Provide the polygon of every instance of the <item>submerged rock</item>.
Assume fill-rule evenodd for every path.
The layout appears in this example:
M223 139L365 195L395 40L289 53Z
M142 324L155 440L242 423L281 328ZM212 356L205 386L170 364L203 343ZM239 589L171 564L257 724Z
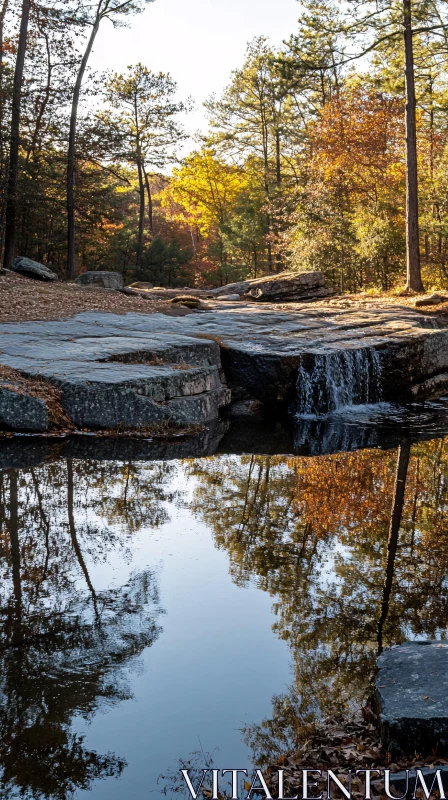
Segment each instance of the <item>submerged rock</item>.
M375 690L380 719L382 743L394 755L419 756L429 756L436 752L439 757L448 751L448 643L443 641L411 641L385 651L378 659L378 673L375 685Z
M83 286L91 286L121 291L124 287L124 280L122 275L118 272L106 271L89 271L79 275L76 279L76 284Z
M11 266L11 270L26 277L47 282L58 280L58 276L48 267L40 263L24 257L17 257L13 262Z

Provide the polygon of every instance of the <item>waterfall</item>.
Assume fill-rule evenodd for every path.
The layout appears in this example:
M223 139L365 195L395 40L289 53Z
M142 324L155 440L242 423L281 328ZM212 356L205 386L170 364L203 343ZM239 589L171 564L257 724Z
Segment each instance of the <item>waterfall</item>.
M304 361L309 360L310 356L305 357L299 367L297 382L297 416L319 416L350 406L380 402L382 398L382 374L379 353L370 347L356 350L343 350L314 355L309 370L305 366Z

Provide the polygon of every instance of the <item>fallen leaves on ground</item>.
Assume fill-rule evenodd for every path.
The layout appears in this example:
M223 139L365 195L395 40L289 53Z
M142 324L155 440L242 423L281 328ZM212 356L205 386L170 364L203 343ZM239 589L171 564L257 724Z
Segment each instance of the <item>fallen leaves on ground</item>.
M322 770L324 774L330 770L340 774L340 779L345 785L347 780L347 772L366 769L390 769L392 773L424 767L438 767L448 765L448 759L439 757L435 754L429 758L422 758L417 755L413 758L402 757L392 760L391 755L380 743L378 728L372 712L368 710L364 715L349 721L338 719L327 719L315 728L311 729L308 737L295 752L281 757L277 764L271 766L269 771L273 788L278 787L278 769L282 768L284 772L285 797L296 793L301 784L302 769ZM352 779L352 798L365 798L363 775ZM386 798L383 779L372 780L372 800L378 800ZM418 798L421 790L417 789ZM338 797L343 795L338 792Z
M47 283L30 279L11 272L0 274L0 322L47 320L69 317L85 311L98 311L124 314L129 312L146 313L163 313L173 316L182 316L191 313L187 308L159 300L153 300L133 295L129 296L120 292L93 287L82 287L72 283Z

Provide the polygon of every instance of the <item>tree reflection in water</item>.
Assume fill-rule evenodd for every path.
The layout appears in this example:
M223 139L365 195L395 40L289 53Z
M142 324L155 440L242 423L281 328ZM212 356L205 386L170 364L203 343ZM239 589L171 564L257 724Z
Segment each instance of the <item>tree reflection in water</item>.
M52 798L63 800L76 789L88 789L95 779L120 775L126 762L112 753L101 755L86 748L82 737L70 729L74 716L90 719L97 711L132 696L122 667L131 667L143 650L154 642L161 630L157 621L160 611L155 575L149 570L133 574L125 586L107 591L95 590L86 564L107 560L109 554L118 550L127 558L126 539L111 526L132 517L132 529L148 523L156 526L166 520L164 485L170 470L166 465L155 465L136 483L133 465L102 465L70 461L57 463L35 470L0 473L0 756L1 774L0 797ZM101 525L101 517L108 519L110 526Z
M246 738L260 764L277 756L302 736L303 728L321 716L347 712L362 700L372 677L378 649L415 637L446 638L448 599L446 578L448 570L448 440L437 440L412 446L404 442L398 452L373 450L310 458L249 456L202 459L189 468L199 481L191 507L213 530L217 547L226 551L230 559L230 572L235 582L242 586L253 580L274 598L275 631L290 644L296 678L289 694L273 697L273 718L246 729Z
M411 447L404 441L398 452L373 450L310 458L295 457L223 456L184 462L184 472L195 481L192 501L172 487L176 464L159 462L148 464L58 461L35 469L0 472L0 796L64 800L72 791L89 788L96 779L120 775L125 763L118 755L92 753L72 727L77 715L90 720L96 712L131 696L125 669L159 636L159 603L155 576L150 570L134 573L126 585L106 591L96 588L90 565L105 563L117 551L124 562L131 561L131 538L140 528L161 526L168 520L167 501L184 508L186 503L212 530L216 545L228 554L232 579L242 587L251 580L273 597L276 633L289 643L296 675L290 694L274 697L272 718L245 730L258 761L273 759L320 715L344 711L363 698L372 675L378 649L413 636L445 637L447 620L448 526L448 441L436 440Z

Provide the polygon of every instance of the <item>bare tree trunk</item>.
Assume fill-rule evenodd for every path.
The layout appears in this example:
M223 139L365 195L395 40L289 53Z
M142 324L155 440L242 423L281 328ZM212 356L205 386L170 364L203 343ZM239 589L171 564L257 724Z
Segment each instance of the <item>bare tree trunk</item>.
M409 440L399 447L394 492L389 530L387 555L386 576L384 585L380 619L378 623L378 653L380 654L383 649L383 630L388 614L395 568L395 562L403 510L406 482L410 458L410 450L411 446Z
M52 67L50 46L49 37L45 31L41 31L46 43L47 65L47 76L46 85L43 98L40 104L31 141L26 158L26 162L27 164L32 156L34 159L34 156L46 108L50 99L52 75Z
M273 273L273 264L272 247L271 243L269 240L267 248L268 254L268 273L271 274ZM269 229L270 227L270 220L269 222Z
M5 98L4 97L4 88L3 84L4 76L3 53L4 39L4 27L7 10L8 10L9 0L3 0L0 13L0 174L2 177L3 171L4 141L3 136L3 115Z
M145 191L141 159L139 157L137 164L138 169L139 191L140 198L139 207L139 224L138 229L137 250L136 257L137 275L140 276L142 259L144 238L144 226L145 204Z
M31 0L23 0L20 27L13 86L9 164L9 169L6 208L4 266L9 268L14 258L16 225L17 194L19 159L19 140L22 86L23 78Z
M87 65L99 27L101 19L100 11L101 9L101 1L98 6L97 14L95 20L84 55L81 61L74 88L72 102L70 124L67 166L67 226L68 245L67 262L67 275L69 279L75 278L75 219L74 196L75 170L75 153L78 111L81 86Z
M281 165L281 155L280 132L278 126L275 133L276 153L276 181L278 193L277 200L278 203L282 182ZM275 255L276 267L276 272L279 273L283 270L283 263L281 254L278 250ZM276 222L275 231L277 239L277 248L279 245L279 227L278 222Z
M9 3L9 0L3 0L0 13L0 149L1 154L3 157L3 138L2 134L3 126L3 110L4 106L3 85L3 77L4 73L3 64L4 26L5 19ZM0 161L0 167L1 168L3 161Z
M148 213L149 229L152 237L154 232L153 227L153 205L151 189L148 176L143 161L142 166L145 182L148 200Z
M3 57L4 24L9 2L9 0L3 0L0 15L0 209L0 262L2 256L3 246L4 224L4 211L5 207L4 198L4 156L5 146L3 130L4 102L4 89L3 82L4 76Z
M403 13L405 60L406 94L406 234L407 278L406 288L419 292L423 290L421 275L419 240L417 146L416 135L416 106L413 43L411 0L403 0Z
M282 182L281 167L281 159L280 136L280 132L277 126L276 133L276 178L277 186L280 188Z

